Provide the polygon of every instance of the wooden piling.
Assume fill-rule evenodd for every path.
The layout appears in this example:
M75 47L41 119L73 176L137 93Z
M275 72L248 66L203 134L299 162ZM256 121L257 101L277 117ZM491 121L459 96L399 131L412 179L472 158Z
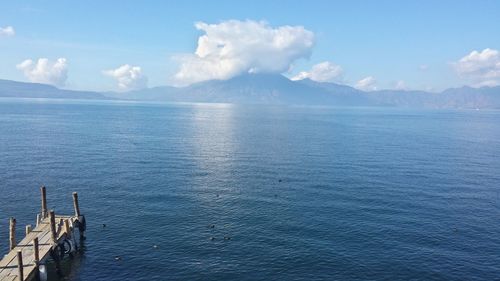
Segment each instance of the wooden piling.
M35 280L40 280L39 271L40 258L39 253L39 242L38 237L35 237L33 240L33 255L34 253L33 261L35 269L34 273L35 275Z
M36 217L36 226L38 226L41 221L41 214L37 214Z
M53 242L57 243L57 235L55 221L55 214L53 210L51 210L49 214L50 218L50 225L51 235Z
M40 261L39 252L39 242L38 237L35 237L33 241L33 245L34 261L36 267L38 267L39 261Z
M71 231L69 221L70 220L66 219L65 218L64 223L65 228L66 236L68 239L71 238Z
M25 231L26 237L32 230L32 225L26 225L26 227Z
M79 206L78 200L78 196L77 192L73 192L73 202L74 206L75 214L76 217L80 217L81 216Z
M16 245L15 231L16 225L16 219L13 217L10 218L9 229L9 235L10 241L9 239L10 245L10 250L14 249Z
M23 279L24 281L24 269L23 262L22 251L20 250L17 251L18 270L18 279L22 281Z
M46 192L46 188L47 187L43 186L39 189L41 189L41 193L42 207L42 218L46 218L47 216L47 205Z

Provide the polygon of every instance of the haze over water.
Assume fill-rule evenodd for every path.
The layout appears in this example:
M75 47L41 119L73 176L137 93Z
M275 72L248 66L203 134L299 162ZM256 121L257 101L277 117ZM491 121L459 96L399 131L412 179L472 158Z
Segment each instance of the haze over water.
M500 156L500 111L418 110L382 108L346 108L241 106L222 104L157 104L114 102L0 99L0 249L4 255L8 247L8 218L15 215L19 225L32 224L39 209L39 185L47 185L49 204L58 213L72 213L71 192L79 192L81 208L89 223L84 253L65 265L69 280L399 280L494 280L500 278ZM18 227L19 238L23 229Z

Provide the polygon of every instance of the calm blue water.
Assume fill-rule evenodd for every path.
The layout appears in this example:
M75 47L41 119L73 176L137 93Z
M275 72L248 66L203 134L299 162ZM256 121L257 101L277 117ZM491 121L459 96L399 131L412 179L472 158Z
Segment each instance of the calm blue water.
M84 253L67 264L65 270L69 280L443 280L500 280L500 111L423 111L380 108L325 108L251 107L199 104L181 105L1 99L0 108L0 251L6 254L8 245L8 217L16 215L22 236L22 226L33 222L39 207L39 185L46 184L50 204L58 213L72 213L71 192L79 191L81 207L87 218L89 228Z

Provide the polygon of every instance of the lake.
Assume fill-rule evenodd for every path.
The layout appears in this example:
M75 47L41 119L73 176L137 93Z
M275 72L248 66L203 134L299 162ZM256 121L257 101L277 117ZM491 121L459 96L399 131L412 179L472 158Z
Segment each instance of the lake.
M78 191L88 230L84 252L65 264L67 280L428 280L498 280L500 274L500 111L452 110L426 110L383 108L345 108L270 106L244 106L224 104L174 104L28 99L0 99L0 250L3 256L8 250L8 218L15 215L18 223L18 237L22 236L25 224L33 224L40 207L39 186L47 185L49 206L59 213L72 214L71 192Z

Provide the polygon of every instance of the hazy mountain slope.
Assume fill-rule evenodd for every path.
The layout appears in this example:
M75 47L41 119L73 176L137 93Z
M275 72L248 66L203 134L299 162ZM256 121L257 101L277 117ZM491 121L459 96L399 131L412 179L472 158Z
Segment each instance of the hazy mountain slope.
M305 79L295 82L306 85L313 88L317 91L324 91L328 93L332 101L337 105L370 105L371 103L366 94L366 92L361 91L349 86L334 83L324 82L319 82L313 81L309 79Z
M318 90L306 85L294 82L281 75L251 74L247 74L224 81L210 81L198 83L185 88L184 87L182 92L183 96L206 102L222 102L252 104L306 104L304 105L330 103L333 101L325 91Z
M490 87L479 88L464 87L448 89L440 93L432 93L421 91L408 91L386 90L371 92L366 94L374 105L383 106L411 107L420 108L500 108L500 87Z
M246 74L227 80L214 80L197 83L183 88L164 86L120 93L112 92L101 93L82 91L72 91L59 89L49 85L0 80L0 97L49 98L94 99L116 99L146 101L181 102L199 102L249 104L281 104L304 105L348 106L385 106L427 108L500 108L500 87L492 87L474 88L466 87L449 89L439 93L432 93L421 91L384 90L371 92L360 91L349 86L332 83L322 83L309 80L292 81L282 75L260 74Z
M104 95L95 92L85 91L79 91L65 90L59 89L53 86L43 84L33 83L27 83L5 80L0 80L0 97L10 97L33 98L59 98L82 99L105 99Z
M500 86L495 87L490 87L474 88L468 87L454 88L448 89L439 94L440 97L441 107L454 108L500 108Z
M109 92L103 93L106 97L110 97L116 99L131 100L154 101L174 101L183 97L179 96L180 88L178 88L167 86L162 86L160 87L148 88L144 89L125 92Z

